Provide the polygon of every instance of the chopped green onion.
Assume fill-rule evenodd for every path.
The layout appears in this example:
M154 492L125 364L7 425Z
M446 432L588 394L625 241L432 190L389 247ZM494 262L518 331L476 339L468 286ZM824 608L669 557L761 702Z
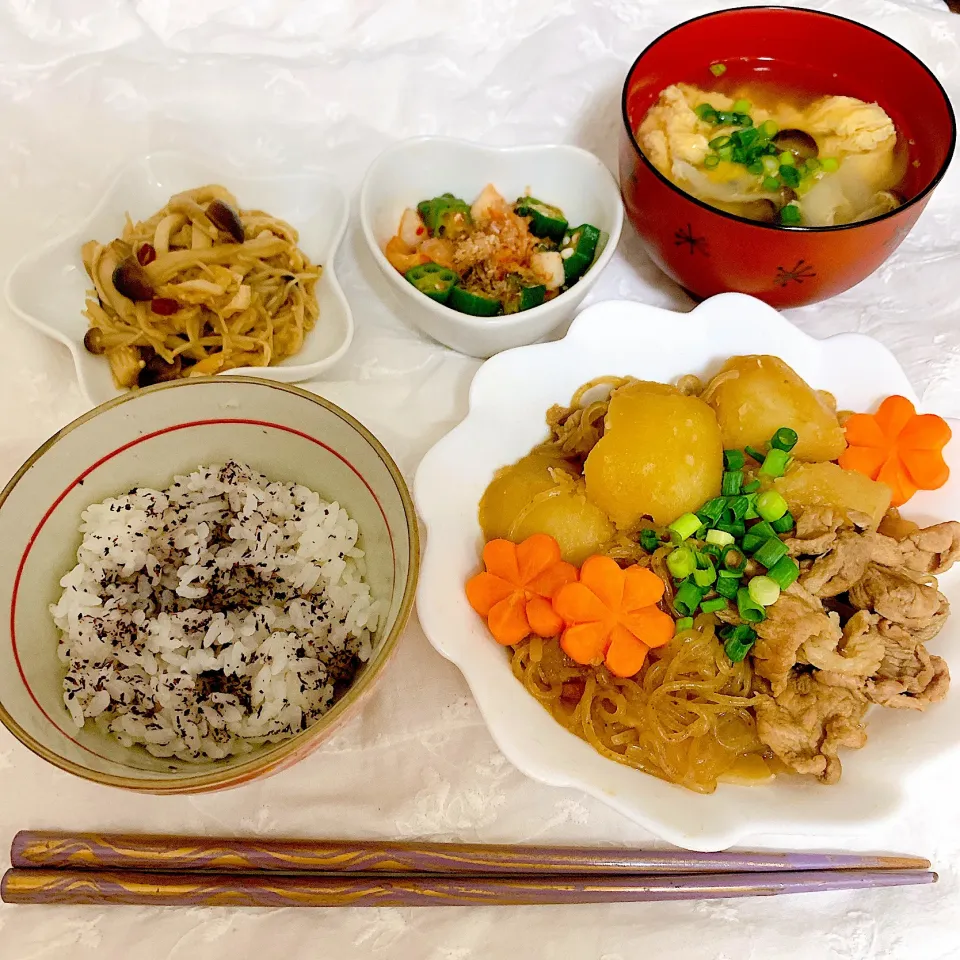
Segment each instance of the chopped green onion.
M756 640L756 634L753 629L745 625L738 625L726 633L724 650L731 662L739 662L743 660Z
M681 584L674 598L675 609L683 616L694 616L705 593L694 582L688 579Z
M798 187L800 180L800 175L794 166L781 164L779 171L780 176L784 184L792 188Z
M758 161L750 163L747 167L747 172L755 176L761 176L764 172L764 166Z
M790 453L798 442L798 433L789 427L781 427L776 432L771 440L771 447Z
M660 545L660 540L655 530L648 528L640 531L640 543L642 548L648 552L654 552Z
M693 571L693 578L695 583L702 588L707 588L714 584L717 579L717 572L711 564L707 569L697 569Z
M732 139L740 146L746 148L751 147L759 137L759 133L757 129L750 127L732 133Z
M752 117L745 113L735 113L736 120L735 122L744 127L752 127L753 123Z
M793 226L801 224L802 220L800 209L795 203L790 203L780 209L779 218L781 223L785 225L789 225Z
M745 494L751 494L759 490L761 484L759 480L755 478L744 484L741 491Z
M778 538L769 538L755 551L753 558L756 562L769 569L773 567L781 558L787 555L788 549L786 545Z
M712 74L716 77L722 76L726 72L727 68L725 64L719 63L714 63L710 65L710 70Z
M788 504L781 494L774 490L769 490L758 495L756 502L756 511L763 520L771 522L781 519L788 511Z
M751 554L755 552L768 538L755 534L751 530L746 533L742 540L742 547L744 551Z
M724 576L724 574L729 574L729 571L721 571L715 587L717 593L721 596L731 600L735 600L740 586L740 580L738 576Z
M668 530L677 535L680 540L685 540L692 536L699 528L701 524L701 520L695 513L687 513L682 515L674 521L668 526Z
M734 546L729 546L724 549L721 558L722 565L728 570L737 572L738 574L742 573L746 566L747 559L743 552Z
M779 128L776 122L769 118L760 125L760 130L764 137L771 139L779 132Z
M723 473L721 488L721 495L725 497L736 496L740 494L743 478L743 474L742 470L728 470Z
M759 463L762 464L766 455L750 446L746 446L744 450L746 454Z
M791 513L788 510L782 517L774 521L771 521L772 528L779 534L791 531L794 527L794 519Z
M818 159L814 157L810 157L805 162L803 166L804 167L805 175L811 175L817 172L820 168L820 163Z
M709 122L716 116L716 112L710 104L706 103L702 103L695 108L695 112L700 119Z
M742 470L745 463L745 458L743 452L734 448L729 450L724 450L723 454L725 466L727 470Z
M713 523L719 520L723 513L725 506L725 502L723 498L718 497L706 502L697 512L699 517L706 522Z
M728 603L724 597L718 597L703 601L702 601L700 609L705 613L713 613L726 608Z
M784 556L773 565L767 572L767 577L773 581L779 586L781 590L786 590L792 583L796 581L799 575L799 566L796 560L788 556Z
M765 172L769 175L774 175L778 173L779 169L779 164L776 158L768 155L762 157L761 163Z
M696 557L692 550L688 546L684 545L672 550L667 556L666 560L667 566L672 576L679 579L684 579L694 572L697 566Z
M733 104L732 110L739 113L749 113L752 108L752 105L749 100L744 99L740 99Z
M750 493L747 497L748 503L748 507L743 520L749 520L758 519L759 515L756 510L756 501L757 495L754 493Z
M712 543L708 543L700 549L700 554L704 556L709 556L711 559L715 559L719 561L721 554L721 547Z
M718 577L721 579L728 579L739 580L742 576L742 570L730 569L725 568L718 571Z
M708 145L710 149L717 151L731 143L731 137L726 135L721 135L711 140Z
M778 160L782 168L783 166L792 167L795 165L795 159L793 154L787 150L778 154Z
M757 623L763 621L767 615L764 608L751 597L748 588L744 587L740 587L737 594L737 601L738 611L741 619L749 623Z
M776 536L776 532L768 521L761 521L750 528L750 533L765 539Z
M839 162L836 158L828 157L820 160L821 167L824 172L835 172L839 166Z
M706 540L708 544L712 544L721 547L735 544L735 537L730 533L726 531L717 529L710 529L706 535Z
M722 520L717 522L716 529L729 533L736 538L743 537L745 532L745 525L743 521L739 520L733 521Z
M760 575L752 578L748 584L748 591L751 598L757 603L764 607L770 606L778 600L781 591L779 586L774 580L767 576Z
M764 189L769 192L775 192L779 191L781 185L780 180L772 176L768 176L763 181L762 185Z
M745 518L750 506L750 499L744 495L728 498L726 510L727 514L732 516L733 520L741 520Z
M733 146L726 146L719 149L717 152L718 157L722 160L729 161L733 159Z
M712 155L707 155L704 160L704 166L709 169L716 168L720 162L720 157Z
M775 448L770 451L764 459L759 472L766 475L774 477L779 477L783 476L790 461L790 455L785 451Z
M682 617L676 621L676 634L684 631L693 629L694 621L692 617Z

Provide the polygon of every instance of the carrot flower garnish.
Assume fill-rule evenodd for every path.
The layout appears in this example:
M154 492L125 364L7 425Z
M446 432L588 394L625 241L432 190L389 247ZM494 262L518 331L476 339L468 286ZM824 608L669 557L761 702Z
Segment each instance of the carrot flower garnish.
M560 588L577 580L577 570L572 564L562 561L560 547L554 538L544 534L535 534L518 544L502 539L490 540L483 549L484 571L471 578L466 585L467 598L474 610L487 619L488 626L495 639L503 645L517 644L532 633L546 638L560 634L563 624L550 602Z
M597 664L604 662L611 673L623 677L633 676L641 669L649 649L667 644L675 633L674 619L656 607L664 592L664 582L650 570L635 565L622 569L612 558L594 555L582 564L579 582L564 585L554 598L554 609L566 625L561 637L561 646L572 659L581 664Z
M848 446L838 460L840 467L862 473L874 480L887 484L893 492L892 506L901 506L919 490L931 490L941 488L949 479L949 469L944 460L942 450L951 438L951 429L942 418L932 414L917 414L914 405L906 398L896 395L885 398L875 414L854 414L847 421L845 427Z

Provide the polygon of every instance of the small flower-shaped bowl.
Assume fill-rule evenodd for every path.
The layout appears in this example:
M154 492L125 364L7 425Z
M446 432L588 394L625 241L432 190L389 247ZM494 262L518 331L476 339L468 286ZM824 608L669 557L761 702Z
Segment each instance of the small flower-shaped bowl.
M85 350L83 339L89 323L82 314L86 291L93 287L81 260L81 247L90 238L105 243L120 235L127 212L135 220L148 218L165 205L173 194L210 183L220 183L232 191L244 209L261 209L290 223L299 232L301 250L324 269L316 287L320 317L314 329L306 334L301 351L275 366L233 369L234 374L246 374L283 382L304 382L317 376L344 356L353 338L354 326L350 308L336 278L333 260L347 224L349 205L342 189L323 175L298 173L259 175L244 173L214 162L172 152L160 152L132 161L119 172L90 216L80 226L41 249L27 254L12 270L4 292L10 308L23 320L68 347L74 359L82 391L93 405L123 394L114 384L106 360Z
M393 651L412 607L419 562L418 528L412 502L398 468L383 446L359 422L331 403L305 391L270 381L228 375L165 383L126 394L95 409L61 430L30 457L0 494L0 603L9 614L0 624L0 721L35 754L64 770L95 782L155 794L195 793L236 786L288 767L310 753L362 703ZM251 753L203 763L155 758L139 747L127 748L89 722L78 731L63 702L63 669L57 654L59 636L48 607L59 595L59 579L75 565L81 512L89 505L141 485L163 489L175 476L232 458L245 462L274 480L302 483L328 500L335 500L357 521L371 591L384 608L372 655L342 697L310 727L286 741L260 746Z
M451 138L421 137L403 141L380 153L368 170L360 194L360 221L370 253L396 293L402 316L427 335L459 352L478 357L488 357L500 351L541 340L571 318L612 257L622 230L623 208L614 177L595 155L574 146L558 145L494 148ZM469 316L434 301L417 291L387 260L383 249L396 232L404 208L415 208L420 201L449 191L471 203L490 182L509 200L528 194L561 208L571 224L590 223L600 229L602 248L583 277L567 291L540 306L515 314L486 318Z

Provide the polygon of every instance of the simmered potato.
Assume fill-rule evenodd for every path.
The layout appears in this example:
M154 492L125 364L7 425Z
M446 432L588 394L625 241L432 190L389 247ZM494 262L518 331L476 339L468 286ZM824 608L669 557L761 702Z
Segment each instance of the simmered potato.
M684 396L675 388L661 384L642 382L618 391L610 401L604 435L588 455L584 469L588 497L623 530L634 530L644 516L650 516L658 524L667 524L686 512L696 510L707 500L719 494L722 474L722 443L717 418L708 405L696 397Z
M741 356L731 358L709 384L702 397L716 411L725 448L743 449L747 444L762 450L779 427L793 428L800 437L792 456L805 461L834 461L846 447L845 436L834 411L824 399L779 358L771 356Z
M774 487L786 499L792 510L801 510L805 506L829 506L845 514L856 513L865 514L871 518L871 529L876 529L890 505L892 493L887 485L873 480L857 472L843 469L834 463L822 462L818 463L798 463L792 466L783 477L776 479Z
M584 482L567 462L541 454L531 454L499 472L486 490L480 502L479 519L485 539L506 538L518 543L535 533L549 534L557 540L564 560L578 565L601 548L614 534L614 527L603 511L587 499Z

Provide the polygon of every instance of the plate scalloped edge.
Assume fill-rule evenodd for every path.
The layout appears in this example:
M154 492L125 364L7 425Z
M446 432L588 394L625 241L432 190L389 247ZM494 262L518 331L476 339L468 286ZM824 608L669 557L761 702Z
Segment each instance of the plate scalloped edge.
M334 351L311 364L292 364L270 368L244 367L230 371L235 375L257 376L293 383L308 381L341 359L352 343L355 327L350 305L336 275L334 261L349 224L350 198L330 175L321 173L291 173L274 175L261 171L243 169L226 160L221 160L205 154L188 154L174 150L159 150L127 159L113 170L98 201L82 220L18 259L4 282L3 295L10 310L28 325L65 346L71 354L82 392L94 405L109 399L93 388L84 361L82 344L62 329L47 323L22 304L16 290L19 279L26 271L87 234L91 226L110 204L126 177L139 166L149 172L152 165L158 162L178 161L206 170L209 182L232 178L249 182L322 180L326 187L336 192L341 203L340 215L330 235L329 251L323 264L323 278L331 296L343 312L344 336ZM78 315L83 303L77 305Z
M749 835L849 834L866 830L895 816L904 799L903 785L884 775L882 757L917 742L911 733L917 720L929 726L939 714L938 729L947 733L960 719L951 699L924 716L898 714L879 729L874 750L848 751L843 781L831 788L791 779L767 788L724 785L713 796L698 795L603 758L586 743L561 727L513 678L506 655L488 636L464 598L462 583L476 568L481 538L476 513L478 500L495 469L524 454L544 436L544 413L551 403L564 402L579 384L595 376L620 372L669 381L684 373L710 374L728 356L744 353L771 353L781 356L818 387L834 389L843 405L866 408L881 396L896 392L916 401L916 395L892 353L864 334L842 334L820 341L809 337L764 303L742 294L721 294L682 314L628 301L603 301L581 311L563 340L517 348L492 357L478 371L470 388L468 416L425 455L415 477L414 496L427 533L418 594L418 612L425 634L437 651L460 667L496 744L518 770L550 785L577 788L597 798L665 840L694 850L725 849ZM943 517L947 503L960 487L960 451L953 450L954 479L941 491L917 496L922 514ZM947 753L949 746L911 757L911 767ZM743 804L750 801L751 816L743 817Z

